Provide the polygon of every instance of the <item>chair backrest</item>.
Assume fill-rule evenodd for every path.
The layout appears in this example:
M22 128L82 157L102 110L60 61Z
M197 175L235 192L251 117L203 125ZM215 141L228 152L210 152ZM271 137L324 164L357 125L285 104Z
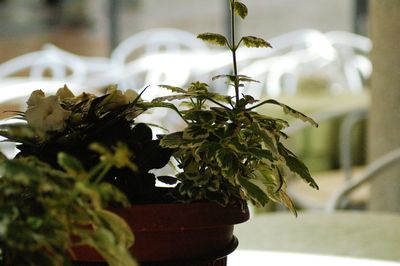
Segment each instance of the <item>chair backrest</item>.
M342 75L347 87L347 89L354 93L357 93L363 90L372 72L372 64L368 57L372 47L372 42L369 38L349 32L341 31L332 31L324 33L334 48L337 54L337 61L340 63L335 65L337 75Z
M171 85L179 86L183 86L187 80L187 75L189 75L191 69L190 60L186 60L186 66L182 68L182 55L189 52L193 54L200 53L204 53L209 50L208 46L191 33L176 29L164 28L157 28L137 33L121 42L113 51L110 58L111 67L108 79L118 84L121 89L137 89L149 85L156 85L171 80L175 82ZM107 82L106 78L103 82Z
M318 171L312 172L321 188L321 191L304 191L297 181L288 182L288 192L298 206L309 209L324 209L330 197L340 186L352 183L355 176L353 175L355 163L351 153L356 148L364 150L365 143L361 142L362 138L358 137L355 143L354 133L363 134L355 125L361 125L363 130L363 124L359 123L368 118L368 107L360 106L361 107L343 110L320 112L310 116L322 126L329 126L325 129L333 130L328 132L324 131L327 136L319 137L331 142L326 149L326 153L321 153L321 149L316 151L320 157L328 158L332 159L327 164L331 165L335 162L339 163L339 168L333 172L332 169L324 169L325 172ZM284 131L287 135L292 136L311 126L307 123L301 122L294 122L291 126ZM309 135L302 139L313 139L316 143L319 136ZM316 158L312 155L309 157L305 154L306 158ZM357 157L364 164L361 156ZM318 134L318 130L312 132ZM311 132L304 132L305 135ZM310 145L306 145L308 150Z
M187 50L195 51L198 50L208 50L208 46L197 38L195 35L189 32L171 28L156 28L154 29L146 30L135 34L122 41L113 51L111 55L111 60L113 64L122 64L127 63L132 55L137 52L140 52L139 56L158 53L165 51L165 52Z
M50 79L76 82L80 82L84 80L86 75L87 69L83 62L76 56L65 53L51 45L47 43L42 50L29 53L19 56L1 64L0 67L0 79L17 75L24 71L28 71L28 78L32 80L40 80L45 78Z
M400 148L397 148L380 157L369 164L366 167L359 175L348 180L348 182L343 183L342 187L338 188L334 193L326 205L325 210L329 212L342 208L342 203L344 198L350 194L356 189L362 185L376 178L378 174L386 170L400 162Z
M285 95L293 95L297 93L298 84L302 77L311 77L320 75L326 80L330 94L334 94L346 91L353 93L359 93L364 89L371 74L372 70L372 65L368 57L370 51L372 46L370 39L353 33L341 31L335 31L324 33L314 30L302 30L292 32L270 39L273 49L264 49L246 50L239 52L238 61L243 66L241 72L246 75L250 76L262 82L255 84L251 84L251 91L256 91L257 95L265 94L270 97L277 97Z

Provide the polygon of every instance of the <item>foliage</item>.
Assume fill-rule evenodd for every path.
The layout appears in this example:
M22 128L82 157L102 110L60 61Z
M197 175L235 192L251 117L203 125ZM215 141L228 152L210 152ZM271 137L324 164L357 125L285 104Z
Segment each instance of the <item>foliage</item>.
M230 0L231 16L231 39L216 33L199 34L199 38L210 43L226 47L232 52L233 73L218 75L214 79L226 78L228 86L234 86L235 97L217 94L211 91L208 83L194 82L187 88L161 85L174 94L155 99L151 102L143 102L139 95L127 90L125 94L111 86L105 95L100 96L84 93L75 97L66 86L53 95L46 97L42 91L34 91L29 98L27 111L17 114L22 123L0 125L0 135L6 137L8 141L17 142L20 151L15 159L0 158L0 256L4 265L68 265L67 251L73 256L72 246L88 245L94 248L112 265L136 265L127 248L134 240L129 228L121 218L103 208L107 202L122 204L154 202L158 197L155 185L156 176L150 171L165 166L173 155L182 171L178 172L175 178L179 181L175 189L177 199L185 201L215 201L225 206L231 204L245 205L248 200L257 205L264 205L271 200L282 203L295 213L295 207L286 192L286 178L291 175L297 176L314 188L318 188L305 165L289 150L284 146L281 140L287 137L282 130L289 126L286 121L255 112L257 107L268 104L281 106L285 113L317 126L312 119L284 104L272 99L259 102L250 95L241 94L240 89L250 82L258 82L250 77L238 74L236 55L238 48L243 45L250 48L272 48L271 44L260 38L252 36L243 36L236 42L235 29L235 15L243 19L249 14L246 5L236 0ZM166 107L177 111L187 124L184 130L153 139L152 131L148 125L134 122L147 108ZM183 108L179 109L167 101L180 100ZM162 181L172 183L176 180L167 177L157 177Z
M165 88L171 90L175 94L155 99L154 102L181 100L184 108L179 111L181 115L187 123L187 127L182 131L166 135L161 141L161 145L175 150L174 154L179 166L183 171L176 175L180 182L177 187L177 191L188 200L212 200L224 205L239 202L243 204L247 199L257 205L264 205L270 200L283 203L295 213L295 208L285 191L285 179L290 175L294 175L303 179L313 188L318 188L305 165L290 151L282 144L281 139L288 137L281 131L289 125L286 121L257 113L254 109L265 104L272 104L281 106L285 113L317 126L313 120L284 104L272 99L267 100L260 103L250 95L241 95L239 90L249 82L258 82L244 75L239 75L237 69L236 52L241 44L251 48L266 47L272 47L268 42L260 38L252 36L244 36L236 43L235 36L235 14L244 19L248 13L247 7L242 3L234 0L230 0L231 13L232 37L230 41L221 34L209 33L199 34L199 38L209 43L226 47L232 52L233 64L233 73L214 77L214 79L223 78L227 79L227 85L235 87L235 97L224 96L210 91L209 85L199 82L192 83L187 89L161 85Z
M73 254L73 246L87 245L97 250L109 264L114 266L137 265L130 254L128 248L133 242L133 236L129 227L122 218L104 209L105 204L111 199L125 205L128 204L126 197L109 183L94 184L91 178L104 170L105 164L87 172L78 160L64 153L59 153L58 161L62 169L58 170L32 156L16 158L11 160L5 158L1 153L0 167L0 265L68 265Z
M123 144L127 147L126 151L130 160L134 163L135 167L129 166L119 168L111 165L104 180L115 185L126 194L132 203L137 203L151 201L153 197L155 184L155 175L148 172L153 169L161 168L168 163L171 155L171 150L160 147L158 139L153 139L151 127L142 123L135 123L136 117L148 109L157 105L142 101L137 94L129 90L124 93L111 86L105 95L100 96L84 93L76 97L66 87L59 89L56 95L46 97L42 91L34 91L29 98L27 112L19 114L20 119L25 120L20 123L0 125L0 134L10 140L21 144L17 146L20 151L18 156L35 156L57 168L57 153L63 151L77 158L85 167L90 168L96 165L99 161L99 154L88 148L91 143L100 143L107 147L116 147Z

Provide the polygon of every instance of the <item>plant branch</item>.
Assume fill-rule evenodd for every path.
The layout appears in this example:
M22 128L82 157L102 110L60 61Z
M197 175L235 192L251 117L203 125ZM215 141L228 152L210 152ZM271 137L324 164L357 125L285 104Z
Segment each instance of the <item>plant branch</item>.
M269 99L270 100L266 100L262 102L247 109L245 110L250 111L265 104L272 103L273 103L273 100Z
M206 99L225 109L230 111L231 109L228 107L220 103L209 97L206 97Z
M238 73L237 66L236 51L238 46L236 45L235 36L235 8L234 1L236 0L230 0L231 8L231 38L232 36L231 43L231 47L233 62L234 79L234 83L236 102L236 106L238 105L239 101L239 86Z

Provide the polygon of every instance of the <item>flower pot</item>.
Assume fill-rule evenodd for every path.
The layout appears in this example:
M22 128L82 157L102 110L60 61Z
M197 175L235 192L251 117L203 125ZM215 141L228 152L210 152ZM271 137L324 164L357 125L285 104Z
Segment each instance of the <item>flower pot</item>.
M156 204L136 205L123 209L113 209L112 211L124 218L133 230L135 237L135 242L131 249L134 256L142 265L199 265L226 265L226 256L237 247L238 242L233 233L234 224L242 223L249 219L248 209L243 210L239 207L223 207L214 203L192 203L190 204ZM86 263L82 265L90 265L89 262L101 262L102 258L92 249L85 247L79 247L73 250L77 260Z

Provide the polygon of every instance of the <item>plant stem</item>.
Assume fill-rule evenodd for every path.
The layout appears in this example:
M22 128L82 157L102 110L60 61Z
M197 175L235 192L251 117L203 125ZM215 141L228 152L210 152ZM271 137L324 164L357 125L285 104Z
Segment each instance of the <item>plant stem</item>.
M234 0L230 0L231 10L231 48L233 60L234 82L235 93L236 101L236 106L238 106L239 102L239 84L237 66L236 53L237 47L235 39L235 11Z
M101 162L101 163L97 165L91 170L89 174L90 178L88 179L90 180L94 179L94 183L97 184L102 181L102 180L108 171L111 169L112 165L111 163L107 162Z

